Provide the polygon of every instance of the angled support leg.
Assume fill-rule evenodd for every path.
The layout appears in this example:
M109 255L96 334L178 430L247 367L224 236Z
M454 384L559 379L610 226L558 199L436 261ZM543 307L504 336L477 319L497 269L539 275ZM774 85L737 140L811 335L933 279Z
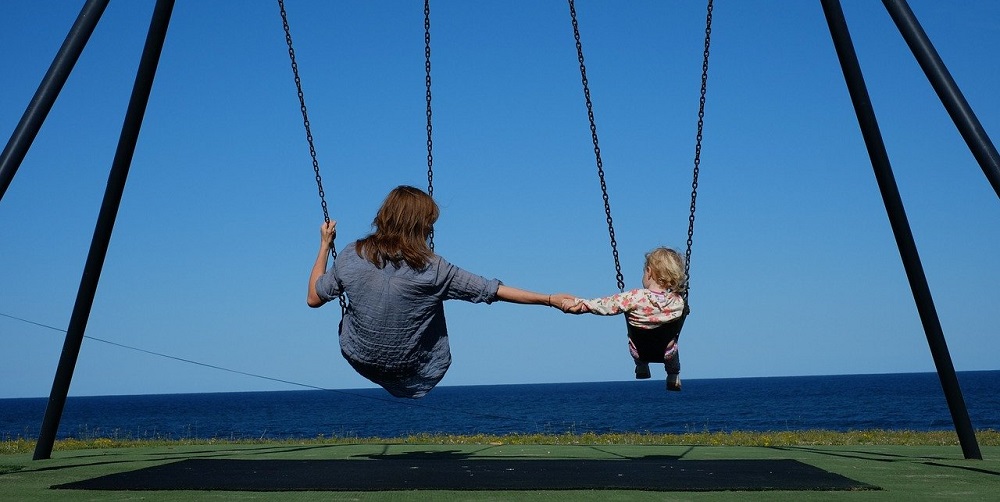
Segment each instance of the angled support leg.
M110 0L88 0L81 11L16 127L0 157L0 199L2 199L13 178L76 63L108 4Z
M905 0L882 0L887 10L946 109L999 198L1000 196L1000 155L948 70Z
M879 128L839 0L821 0L834 43L868 151L915 302L964 454L966 459L983 459L980 451L931 295Z
M104 197L62 351L33 458L37 460L50 458L56 435L87 324L132 159L175 0L157 0L126 114Z

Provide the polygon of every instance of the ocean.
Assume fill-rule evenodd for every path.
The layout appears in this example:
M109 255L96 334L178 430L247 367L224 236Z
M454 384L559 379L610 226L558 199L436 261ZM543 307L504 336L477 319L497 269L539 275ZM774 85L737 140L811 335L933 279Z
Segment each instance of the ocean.
M683 392L665 392L663 380L609 382L438 387L421 400L395 399L380 389L326 390L77 397L67 399L57 438L186 439L282 439L328 437L398 437L423 433L466 434L656 433L883 429L925 431L954 429L953 423L936 373L910 373L898 374L701 379L685 380ZM959 379L974 429L1000 430L1000 371L959 372ZM0 399L0 439L37 438L46 404L46 398Z

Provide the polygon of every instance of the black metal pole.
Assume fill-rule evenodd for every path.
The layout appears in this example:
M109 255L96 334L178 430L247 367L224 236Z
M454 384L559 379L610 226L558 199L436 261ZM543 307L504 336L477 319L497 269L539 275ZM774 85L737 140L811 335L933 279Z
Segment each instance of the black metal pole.
M2 199L49 112L94 30L110 0L88 0L81 11L58 52L0 156L0 199Z
M174 0L157 0L153 14L121 133L80 286L47 406L33 460L50 459L52 449L87 324L129 170L172 11Z
M882 0L886 8L928 79L938 95L996 193L1000 198L1000 155L960 90L910 8L905 0Z
M982 459L980 451L931 295L896 183L875 115L839 0L821 0L824 11L876 177L922 324L964 454L966 459Z

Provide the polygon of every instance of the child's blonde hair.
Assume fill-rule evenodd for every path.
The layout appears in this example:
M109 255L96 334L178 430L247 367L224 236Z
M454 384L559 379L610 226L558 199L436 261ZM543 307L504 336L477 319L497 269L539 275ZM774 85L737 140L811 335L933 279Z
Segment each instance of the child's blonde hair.
M683 292L686 287L686 279L684 259L678 252L672 249L664 247L658 247L649 252L645 256L645 267L649 270L651 278L661 286L678 293Z

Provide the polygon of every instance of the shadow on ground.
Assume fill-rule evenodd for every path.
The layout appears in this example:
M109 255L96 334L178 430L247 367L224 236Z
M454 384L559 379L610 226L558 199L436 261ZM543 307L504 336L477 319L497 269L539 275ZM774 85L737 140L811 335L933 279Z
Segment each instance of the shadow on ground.
M670 491L857 490L876 490L880 489L795 460L781 459L737 460L683 460L678 456L657 455L614 459L537 459L482 457L455 450L360 455L347 459L300 460L195 458L54 486L58 489L117 490L334 491L451 490L579 490L600 489Z

